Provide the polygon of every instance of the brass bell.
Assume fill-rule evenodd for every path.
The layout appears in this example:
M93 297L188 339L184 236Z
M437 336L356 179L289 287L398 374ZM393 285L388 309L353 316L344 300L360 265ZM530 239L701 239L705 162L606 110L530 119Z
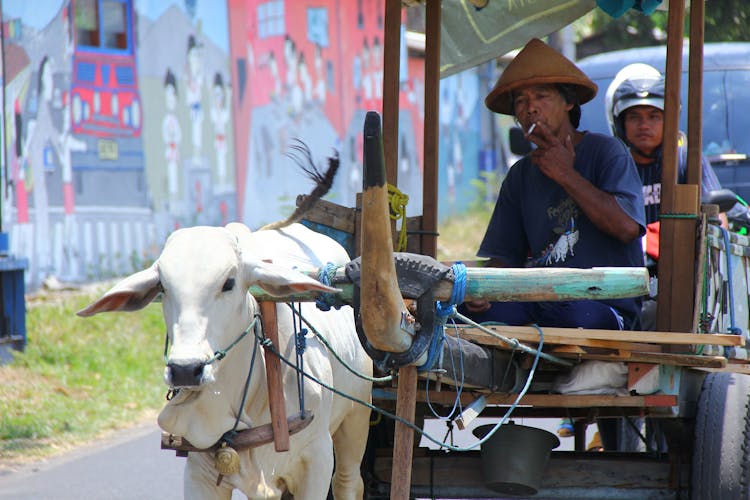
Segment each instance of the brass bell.
M221 475L230 475L239 472L240 466L240 458L238 452L233 448L229 446L226 442L222 442L221 446L215 453L216 468Z

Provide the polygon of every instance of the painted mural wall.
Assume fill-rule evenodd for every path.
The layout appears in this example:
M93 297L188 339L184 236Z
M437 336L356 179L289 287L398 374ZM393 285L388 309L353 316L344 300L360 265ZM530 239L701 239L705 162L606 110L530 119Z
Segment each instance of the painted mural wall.
M289 215L298 194L308 192L312 185L287 154L294 140L306 142L320 166L336 151L342 164L328 200L352 207L361 188L362 128L367 110L382 110L383 50L383 0L34 0L6 0L2 2L4 72L2 230L9 234L11 254L30 258L26 284L32 289L50 278L78 283L128 273L150 264L173 229L199 224L222 225L239 219L253 228ZM461 212L474 194L470 181L478 176L480 152L480 99L484 83L473 70L446 79L441 83L440 217ZM409 53L402 38L399 134L399 189L409 195L408 215L421 214L424 65L420 54Z

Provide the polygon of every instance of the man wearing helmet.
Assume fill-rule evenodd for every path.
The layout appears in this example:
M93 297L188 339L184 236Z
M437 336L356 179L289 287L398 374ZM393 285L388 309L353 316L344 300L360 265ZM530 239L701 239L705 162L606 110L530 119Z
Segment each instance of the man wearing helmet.
M643 184L643 193L647 225L658 222L661 197L662 159L662 147L664 128L664 78L655 68L641 63L635 63L627 66L620 70L609 87L605 99L609 123L614 135L622 139L630 149ZM701 196L705 199L710 192L722 188L710 164L702 155L702 173ZM685 135L680 131L678 139L678 182L684 183L686 179L686 161L687 151ZM651 252L653 258L659 258L655 248Z
M650 260L651 275L656 276L656 263L658 256L659 215L661 198L662 164L662 148L664 128L664 102L665 88L664 79L658 70L646 64L636 63L625 67L618 72L609 87L605 96L605 104L612 133L629 147L643 185L643 195L648 232L645 244L646 253ZM702 169L701 195L704 200L712 190L722 189L718 179L709 162L701 155ZM685 134L679 131L678 142L678 183L686 182L687 158L687 147ZM652 300L645 300L641 317L643 330L656 330L656 303ZM722 225L726 225L726 218L721 214ZM651 293L655 295L655 280Z
M497 267L574 267L578 268L644 266L640 238L645 231L641 183L629 153L620 141L608 136L578 130L582 104L592 99L598 87L569 60L538 39L533 39L519 53L505 70L484 103L491 111L514 116L536 148L512 167L503 182L491 220L477 255L490 258L490 265ZM500 321L513 325L535 323L541 326L579 327L609 329L637 328L641 300L632 298L614 300L528 303L472 301L463 305L460 310L476 321Z

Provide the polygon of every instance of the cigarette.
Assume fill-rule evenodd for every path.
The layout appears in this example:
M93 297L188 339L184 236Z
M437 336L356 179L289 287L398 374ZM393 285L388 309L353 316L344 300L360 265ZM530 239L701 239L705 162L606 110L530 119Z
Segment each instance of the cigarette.
M536 122L529 127L529 128L527 132L527 135L530 135L532 133L536 126Z

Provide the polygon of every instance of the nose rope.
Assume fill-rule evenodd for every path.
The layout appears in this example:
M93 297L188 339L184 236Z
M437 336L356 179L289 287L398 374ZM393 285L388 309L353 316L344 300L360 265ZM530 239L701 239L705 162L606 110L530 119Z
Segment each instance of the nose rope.
M214 355L204 364L208 365L223 359L233 347L237 345L251 330L254 327L260 315L256 313L247 328L226 348L222 350L221 349L214 352ZM169 339L168 331L165 335L165 344L163 356L166 365L168 361Z

